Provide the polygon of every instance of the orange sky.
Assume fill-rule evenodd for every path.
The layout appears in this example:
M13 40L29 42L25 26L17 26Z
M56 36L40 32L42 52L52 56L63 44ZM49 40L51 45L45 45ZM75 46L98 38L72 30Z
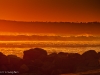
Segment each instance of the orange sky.
M84 22L93 21L100 21L100 7L99 5L100 1L98 0L0 0L0 19L12 20L25 21L65 21L69 22L68 21L72 22L73 20L73 22L80 21L78 22L83 21L81 22L86 21Z

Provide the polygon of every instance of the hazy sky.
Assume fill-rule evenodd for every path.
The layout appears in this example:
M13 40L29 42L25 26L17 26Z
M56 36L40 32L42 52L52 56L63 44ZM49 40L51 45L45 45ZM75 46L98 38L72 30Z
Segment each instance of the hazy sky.
M77 21L81 22L80 21L84 22L83 21L87 22L90 21L100 21L100 0L0 0L0 19L12 20L27 21L68 21L66 22L71 21L72 23L72 21L76 22Z

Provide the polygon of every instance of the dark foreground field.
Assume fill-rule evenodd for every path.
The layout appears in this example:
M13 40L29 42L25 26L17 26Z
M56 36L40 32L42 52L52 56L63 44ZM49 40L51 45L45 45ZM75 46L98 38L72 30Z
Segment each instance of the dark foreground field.
M47 54L46 50L44 50L40 48L36 48L28 50L27 50L23 52L23 57L22 59L14 55L9 55L7 56L0 52L0 75L13 75L11 74L16 75L62 75L60 74L65 75L63 74L69 75L71 73L77 75L75 74L80 75L100 75L100 61L99 63L100 57L100 52L97 53L95 50L89 50L86 52L85 52L81 55L77 53L65 53L61 52L57 54L58 53L54 53L47 55ZM86 72L88 73L85 73Z

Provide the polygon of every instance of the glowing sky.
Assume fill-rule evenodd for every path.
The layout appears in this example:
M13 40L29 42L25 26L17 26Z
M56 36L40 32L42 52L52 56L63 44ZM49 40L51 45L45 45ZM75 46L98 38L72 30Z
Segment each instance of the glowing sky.
M12 20L25 21L65 21L69 22L68 21L72 22L73 20L73 22L80 21L78 22L83 21L81 22L86 21L84 22L93 21L100 21L100 5L99 7L100 0L0 0L0 19Z

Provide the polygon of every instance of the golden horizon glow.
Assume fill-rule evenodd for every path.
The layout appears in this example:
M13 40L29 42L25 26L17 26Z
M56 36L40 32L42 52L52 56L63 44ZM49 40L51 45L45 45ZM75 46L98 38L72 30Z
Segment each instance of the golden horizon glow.
M35 35L42 36L56 36L65 37L69 37L73 36L78 37L83 36L88 37L92 36L95 37L99 37L100 35L87 34L58 34L54 33L56 34L52 33L47 33L49 34L43 33L24 33L12 32L0 32L0 36L4 35L5 36L20 36L18 35L31 36Z

